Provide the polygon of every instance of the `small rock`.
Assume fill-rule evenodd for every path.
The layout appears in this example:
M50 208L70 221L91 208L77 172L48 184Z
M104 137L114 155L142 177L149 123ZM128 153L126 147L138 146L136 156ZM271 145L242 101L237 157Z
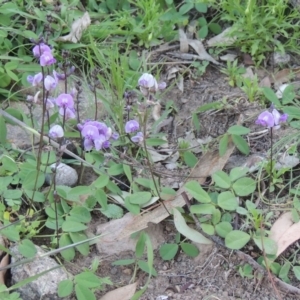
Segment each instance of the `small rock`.
M77 183L78 177L76 170L69 166L63 163L60 163L57 168L56 171L56 185L73 186ZM48 185L50 185L52 181L54 174L47 174L45 180ZM50 166L52 170L54 167L55 169L55 163Z
M275 65L283 64L287 64L290 60L291 58L289 54L282 54L278 52L275 52L273 56L273 61Z
M21 295L21 299L40 300L56 300L60 299L57 294L57 289L59 282L68 278L63 268L57 268L39 277L35 280L21 287L17 290ZM12 280L12 284L18 283L33 276L37 275L40 273L58 266L55 260L45 255L42 259L37 257L46 253L39 247L35 246L37 250L37 255L33 261L28 263L17 266L11 268ZM15 262L20 261L25 258L19 253L17 244L10 249L13 255L12 258L12 263L17 263Z
M130 275L129 276L132 274L132 270L129 268L127 268L123 270L122 269L122 273L126 275Z

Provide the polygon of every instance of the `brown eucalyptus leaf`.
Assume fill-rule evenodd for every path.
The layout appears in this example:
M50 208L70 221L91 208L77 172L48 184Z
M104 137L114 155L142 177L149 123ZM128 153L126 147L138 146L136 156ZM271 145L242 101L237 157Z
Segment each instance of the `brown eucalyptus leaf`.
M131 298L135 293L137 286L137 281L136 283L130 284L114 290L107 293L102 297L101 296L100 300L130 300Z
M275 221L270 231L270 235L269 237L276 242L278 247L277 251L276 256L277 257L284 251L286 250L288 246L289 246L299 239L300 239L300 222L296 223L293 223L292 218L292 212L288 212L283 214Z
M2 259L0 263L0 269L9 265L9 254L7 253ZM8 269L5 269L0 271L0 284L5 284L5 277L7 270Z

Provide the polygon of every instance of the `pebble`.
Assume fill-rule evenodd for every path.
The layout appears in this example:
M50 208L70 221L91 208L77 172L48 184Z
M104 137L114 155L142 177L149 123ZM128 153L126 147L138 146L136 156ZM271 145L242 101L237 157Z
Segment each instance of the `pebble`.
M111 276L112 275L116 275L118 273L118 269L115 267L113 267L110 271Z
M290 60L291 58L289 54L282 54L278 52L275 52L273 55L273 60L275 65L283 64L287 64Z
M132 270L129 268L125 268L127 269L122 270L122 273L126 275L131 275L132 274Z
M57 168L56 171L56 185L60 185L72 187L73 186L77 183L78 179L78 175L76 170L69 166L63 163L60 163ZM51 174L46 174L46 178L45 180L47 185L51 185L54 174L53 173ZM50 166L52 168L50 169L55 168L55 163Z

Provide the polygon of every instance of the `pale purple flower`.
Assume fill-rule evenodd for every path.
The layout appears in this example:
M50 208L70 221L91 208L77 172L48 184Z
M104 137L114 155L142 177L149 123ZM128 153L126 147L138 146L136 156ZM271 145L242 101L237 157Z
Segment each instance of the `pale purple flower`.
M59 110L59 114L65 117L65 120L74 119L76 118L75 110L76 109L67 107L65 108L60 108Z
M167 85L166 82L159 82L158 85L158 89L161 90L165 89Z
M41 72L39 73L38 73L33 76L29 75L27 78L27 81L33 85L31 86L35 86L39 85L39 83L43 80L43 76Z
M47 75L44 80L44 85L46 90L49 91L50 91L56 88L58 81L59 80L57 80L51 76L49 75Z
M66 94L65 93L61 94L57 97L56 102L57 106L61 108L73 108L74 106L74 102L73 98L70 94Z
M91 140L87 138L83 140L85 141L84 142L83 144L85 151L89 151L92 150L93 146L94 148L94 142Z
M54 125L54 126L50 128L49 135L49 137L53 139L62 138L64 136L64 132L63 128L59 125Z
M59 80L65 80L66 77L65 74L63 74L59 73L54 70L53 69L53 74L54 78L58 81Z
M54 104L52 99L47 98L46 101L46 110L48 110L54 108Z
M51 48L47 45L43 43L40 44L35 46L32 51L33 51L33 55L38 58L45 52L51 52Z
M135 143L141 143L144 139L143 133L142 132L138 132L136 135L131 138L131 140Z
M274 127L275 122L274 121L274 116L268 111L263 111L258 117L255 123L262 126L267 127L269 128Z
M81 132L82 136L86 138L94 141L96 139L100 137L99 131L97 127L92 125L84 125L84 126Z
M56 63L56 59L55 59L50 51L45 51L40 57L40 65L43 66L48 66L53 64Z
M158 89L158 85L156 80L152 75L148 73L145 73L139 78L138 83L140 87L148 89L152 89L156 90Z
M119 138L119 134L115 132L115 133L112 134L111 139L116 140Z
M288 115L286 114L282 114L282 115L274 108L273 103L269 109L269 110L262 112L258 117L255 123L257 124L265 127L277 129L280 128L280 123L285 122L287 121Z
M94 139L94 145L96 150L98 151L102 149L105 142L107 140L105 136L101 134L100 133L96 139Z
M135 120L132 120L128 121L125 125L125 132L128 133L132 133L138 130L139 130L139 123Z

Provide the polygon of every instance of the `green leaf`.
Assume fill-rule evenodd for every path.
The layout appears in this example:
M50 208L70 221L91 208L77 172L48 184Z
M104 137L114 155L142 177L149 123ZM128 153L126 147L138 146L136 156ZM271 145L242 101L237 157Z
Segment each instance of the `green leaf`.
M135 71L137 71L139 68L141 64L141 59L138 55L136 50L131 50L129 54L128 63L131 69Z
M10 190L5 190L3 194L3 197L7 199L20 199L22 195L22 191L20 190L12 190L8 189Z
M232 225L229 222L225 221L218 223L215 227L217 233L220 237L225 238L229 232L231 232L233 228L232 229Z
M221 219L221 213L219 209L215 209L213 212L211 222L212 220L212 224L215 225L219 223Z
M207 192L203 190L203 189L197 181L192 180L192 181L187 182L184 186L185 190L189 193L190 193L193 198L202 203L210 203L211 201L211 199Z
M37 252L37 250L35 246L32 241L28 240L29 239L25 239L21 241L18 247L19 251L23 256L27 258L31 258L35 256Z
M224 192L223 192L218 195L218 205L222 208L226 210L233 211L238 207L238 203L237 198L232 192L228 191Z
M160 146L166 144L166 140L161 139L157 138L149 138L145 140L147 141L146 142L147 146Z
M194 6L194 4L192 3L185 3L180 7L179 12L182 16L183 15L190 11Z
M105 192L101 189L97 189L94 193L94 195L100 205L102 209L106 210L107 208L107 196Z
M117 219L121 218L124 214L123 209L120 207L114 204L108 204L106 208L106 209L101 208L100 211L108 218Z
M123 164L115 164L110 167L109 168L107 171L108 174L112 176L116 176L124 173Z
M215 234L215 230L213 225L204 223L201 223L201 227L204 233L208 234L209 235L213 235Z
M226 134L220 139L219 148L219 155L221 156L225 155L226 152L228 147L228 134Z
M72 210L68 213L72 216L72 220L84 223L87 223L91 221L91 215L88 209L84 207L77 206L77 207L72 208Z
M184 154L184 160L187 166L191 167L191 168L195 167L196 163L197 165L198 160L196 156L191 152L189 151L185 151Z
M94 294L90 289L85 286L81 284L76 284L75 287L75 291L77 299L78 300L96 300L96 298Z
M75 249L72 247L61 251L61 254L65 260L70 261L75 257ZM61 248L72 244L72 241L69 235L70 234L63 233L60 238L59 241L59 247Z
M198 12L203 13L207 13L207 9L208 7L206 3L195 3L195 7Z
M286 262L281 268L278 275L280 279L281 278L284 282L289 282L288 275L291 267L291 263L290 262Z
M215 206L212 204L195 204L197 205L192 205L190 208L191 213L196 214L213 214L215 210Z
M161 246L159 250L160 255L163 260L169 260L173 259L178 251L179 247L178 244L165 244Z
M68 192L67 199L70 201L79 202L80 200L80 196L87 195L89 195L91 192L91 188L88 186L75 186L77 187L71 188Z
M3 156L2 159L2 167L7 171L12 172L14 173L18 171L18 167L16 163L12 158L7 156Z
M91 184L97 188L97 189L101 189L105 187L108 184L109 180L109 176L104 174L102 175L96 180Z
M280 107L281 105L281 104L276 95L272 89L267 87L263 87L262 89L264 96L276 106Z
M293 269L294 274L297 279L300 280L300 266L294 266Z
M232 182L233 182L238 179L244 176L248 173L249 169L246 167L236 167L234 168L230 171L230 172L229 176Z
M236 212L241 215L248 215L248 211L244 208L239 206L238 208L237 206Z
M256 187L256 181L251 178L246 177L238 179L235 183L234 181L233 187L235 194L239 196L247 196L251 194L255 191Z
M249 133L250 131L250 129L243 126L238 125L234 125L230 127L229 128L227 131L229 134L240 135L245 135Z
M208 26L206 25L202 27L200 28L202 29L198 30L197 34L199 38L203 39L207 37L208 33Z
M225 172L221 171L216 171L212 176L213 179L216 185L219 187L226 189L230 188L231 184L231 181L229 177Z
M150 201L150 200L152 196L150 192L138 192L126 197L127 198L128 198L130 203L132 204L136 204L141 205L145 204Z
M250 150L248 143L239 135L232 135L232 140L235 145L238 149L239 150L244 154L247 155L249 154Z
M129 165L123 164L123 168L124 172L126 175L130 183L132 182L132 176L131 169Z
M145 261L143 261L139 260L138 263L139 268L145 272L149 274L150 272L150 270L147 262ZM156 276L157 276L157 272L156 271L152 266L151 271L151 275Z
M138 215L140 212L140 205L134 204L133 205L130 201L130 197L128 195L125 199L125 205L126 209L134 215Z
M145 248L145 246L146 236L144 232L142 232L139 237L137 241L135 250L135 254L137 258L141 258L144 252Z
M100 278L91 272L87 271L86 271L74 276L74 281L77 283L88 288L96 288L101 286L101 282Z
M62 225L62 230L68 232L76 232L81 231L87 229L87 226L81 223L73 221L64 221Z
M73 281L68 279L66 280L62 280L64 281L59 282L58 289L58 296L61 297L66 297L68 296L72 293L73 289Z
M193 113L192 116L192 122L194 127L196 131L200 131L200 124L198 116L196 113Z
M250 239L250 235L242 231L237 230L233 230L226 235L225 240L225 246L231 249L238 250L242 248L248 243Z
M0 117L0 144L4 145L6 144L7 134L7 130L4 118L1 115Z
M181 234L185 236L189 239L197 243L204 244L211 244L212 242L196 230L189 227L187 225L184 218L182 216L180 212L175 208L173 209L174 219L174 223L176 228Z
M34 188L38 189L39 188L44 184L45 180L45 174L42 173L37 171L38 170L33 170L29 172L28 173L23 182L23 185L22 185L24 189L33 190L34 190ZM36 186L35 185L36 180L37 176L38 178Z
M258 247L261 250L266 252L266 254L272 255L276 255L277 251L277 243L273 240L269 238L265 237L260 237L254 237L253 239L255 243Z
M211 31L215 34L218 34L222 32L222 28L219 24L215 23L210 23L208 26Z
M123 260L118 260L113 262L112 265L117 266L121 266L133 264L135 261L135 259L121 259Z
M186 254L189 256L194 257L198 256L199 252L199 250L195 245L188 243L181 243L180 245L182 249L185 253Z
M81 232L70 232L69 234L72 241L74 243L80 242L85 240L88 239L88 238L85 233ZM85 256L89 254L89 242L87 242L76 246L76 248L81 254Z

